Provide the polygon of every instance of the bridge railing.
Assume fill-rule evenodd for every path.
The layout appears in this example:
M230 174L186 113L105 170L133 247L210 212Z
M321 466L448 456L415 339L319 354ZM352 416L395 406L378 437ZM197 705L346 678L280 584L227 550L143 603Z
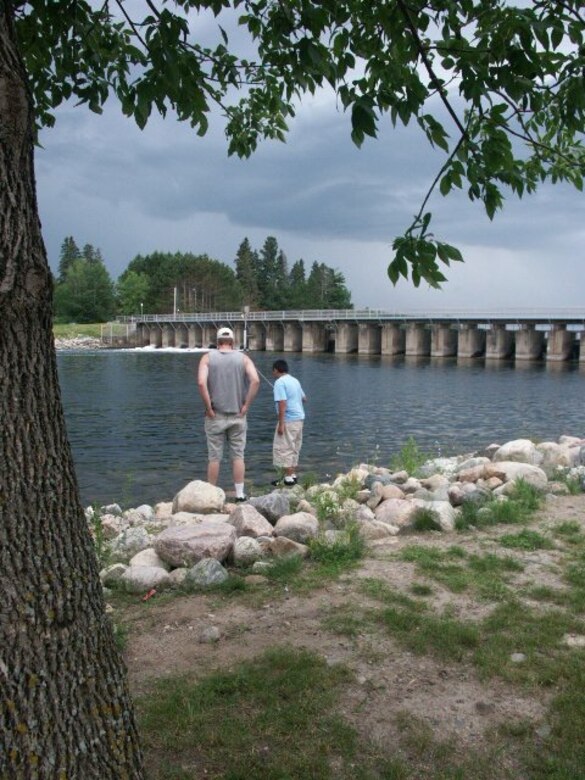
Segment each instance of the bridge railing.
M295 310L253 311L245 313L241 311L207 312L173 312L166 314L148 314L132 316L118 317L116 321L124 323L210 323L219 326L229 323L274 322L280 321L321 322L347 321L406 322L474 322L478 323L501 322L511 323L520 322L549 323L555 322L574 323L585 323L585 306L581 308L553 308L547 309L537 308L481 310L473 309L415 310L394 312L381 309Z

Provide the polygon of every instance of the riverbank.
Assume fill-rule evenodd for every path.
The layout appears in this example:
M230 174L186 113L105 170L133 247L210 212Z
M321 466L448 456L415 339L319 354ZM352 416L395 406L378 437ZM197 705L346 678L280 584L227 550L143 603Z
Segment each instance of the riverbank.
M264 569L225 563L230 575L223 585L174 591L161 586L132 594L115 589L109 593L110 611L124 641L131 688L135 697L149 778L168 778L170 771L188 777L368 778L496 780L511 778L580 777L585 758L580 734L585 726L581 672L585 642L583 561L585 553L585 494L570 492L580 477L582 438L565 437L538 445L523 440L465 457L433 460L432 467L410 460L410 472L359 466L329 484L274 492L266 497L284 495L293 514L312 515L333 546L329 558L263 555ZM248 536L239 536L246 516L268 510L264 504L222 506L228 518L197 519L203 488L152 510L154 515L174 514L179 537L208 524L228 525L249 548L263 543L248 518ZM476 525L440 523L440 517L418 512L419 527L401 511L396 513L396 528L389 532L382 516L403 502L417 506L421 490L444 495L458 517L472 509ZM516 468L542 484L540 509L524 514L510 486L496 494ZM361 530L376 528L359 559L343 558L341 507L351 508ZM281 518L267 526L256 518L271 544L286 537L276 530ZM170 555L168 524L158 553ZM573 466L551 467L554 458L571 458ZM459 505L456 488L467 493L468 510ZM491 490L491 501L474 503L481 490ZM129 530L139 527L136 514L127 517ZM298 521L308 534L312 523L307 516ZM204 501L223 499L211 492Z

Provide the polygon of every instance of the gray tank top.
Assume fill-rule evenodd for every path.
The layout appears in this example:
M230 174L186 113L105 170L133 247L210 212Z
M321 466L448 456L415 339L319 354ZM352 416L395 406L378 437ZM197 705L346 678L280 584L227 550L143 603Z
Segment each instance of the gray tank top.
M232 350L224 352L218 349L209 351L209 364L208 387L213 409L217 412L228 414L235 414L239 412L245 400L249 385L244 366L244 356L242 352Z

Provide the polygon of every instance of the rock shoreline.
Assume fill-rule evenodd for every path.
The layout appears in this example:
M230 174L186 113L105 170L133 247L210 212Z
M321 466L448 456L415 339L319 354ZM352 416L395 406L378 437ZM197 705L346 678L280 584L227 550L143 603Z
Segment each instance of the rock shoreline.
M500 445L494 443L480 452L429 460L412 474L361 463L328 484L278 489L240 505L231 503L222 489L199 480L188 483L171 501L124 510L116 504L102 507L97 513L89 507L85 513L98 549L111 563L99 572L104 588L119 584L134 594L191 584L204 587L227 580L229 567L249 570L254 581L259 581L279 557L294 555L309 558L313 543L332 544L347 541L351 530L357 531L366 544L375 545L400 534L415 532L424 518L425 527L443 533L452 533L467 501L482 507L494 501L507 502L520 480L547 494L568 494L568 478L582 484L585 474L585 438L562 435L558 440L536 444L523 438Z
M79 335L79 336L68 338L59 337L54 340L56 351L79 350L88 350L103 349L107 347L99 338Z

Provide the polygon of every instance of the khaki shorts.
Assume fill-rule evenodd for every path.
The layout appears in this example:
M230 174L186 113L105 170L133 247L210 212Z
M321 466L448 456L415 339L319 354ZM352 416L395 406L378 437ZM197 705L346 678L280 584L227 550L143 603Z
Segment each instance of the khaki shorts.
M280 468L288 468L297 466L302 445L303 431L304 420L297 420L299 421L285 422L284 434L278 435L278 424L275 431L273 445L273 465Z
M246 444L247 422L246 416L242 416L235 414L216 413L214 418L205 417L205 431L207 440L208 456L208 461L222 461L224 444L227 440L229 447L230 460L243 459Z

